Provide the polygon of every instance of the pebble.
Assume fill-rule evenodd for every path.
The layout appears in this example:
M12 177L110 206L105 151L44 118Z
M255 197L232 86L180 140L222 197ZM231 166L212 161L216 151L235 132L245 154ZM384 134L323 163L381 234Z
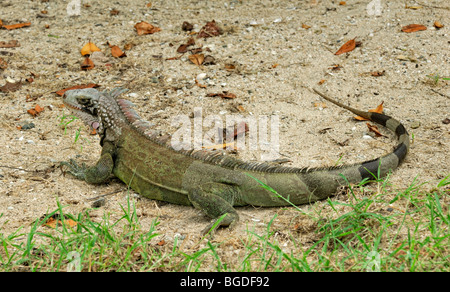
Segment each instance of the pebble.
M198 80L202 80L206 77L206 73L201 73L197 75L196 79Z

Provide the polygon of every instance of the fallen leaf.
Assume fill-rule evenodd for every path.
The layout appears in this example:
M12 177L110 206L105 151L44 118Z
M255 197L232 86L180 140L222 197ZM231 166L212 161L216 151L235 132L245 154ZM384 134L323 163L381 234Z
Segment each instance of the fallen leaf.
M34 108L27 110L27 114L28 113L34 117L38 115L39 113L43 111L43 108L38 105L37 104Z
M6 81L5 85L1 87L0 86L0 91L5 93L8 92L13 92L19 90L22 85L22 83L20 82L10 82Z
M303 23L302 22L302 26L301 27L305 29L308 29L312 27L308 25L307 25Z
M371 125L370 123L366 123L366 124L368 127L369 131L373 132L373 134L374 132L376 137L380 137L383 136L379 131L377 126L375 125Z
M185 31L192 31L193 29L193 25L190 23L186 21L184 21L182 25L182 30Z
M11 30L19 28L26 27L31 25L31 22L26 22L28 23L20 23L9 25L4 25L1 27L9 30Z
M188 46L188 44L183 44L179 46L177 50L177 53L186 53L188 49L189 44Z
M108 44L111 49L111 53L113 57L119 58L126 57L126 54L116 45L110 45L108 42Z
M409 6L405 5L405 9L408 9L417 10L422 8L422 6Z
M94 68L95 67L94 63L90 58L89 60L89 56L88 58L87 56L81 64L81 69L84 70L90 70Z
M199 83L197 79L195 79L195 81L196 85L200 87L201 88L207 88L207 86Z
M20 47L20 45L18 41L16 40L12 40L8 42L1 41L0 44L0 48L5 48Z
M384 101L382 101L380 105L379 105L374 109L368 110L368 112L373 112L380 113L380 115L383 111L383 105ZM363 121L361 120L369 120L364 118L363 117L357 116L356 116L355 119Z
M318 85L321 85L325 82L327 81L324 79L321 80L318 82Z
M322 108L326 108L327 107L326 103L320 102L315 102L314 105L314 107Z
M340 0L339 5L346 5L346 2L345 1L341 1Z
M223 91L222 93L213 93L207 94L207 97L219 97L227 99L232 99L236 98L236 95L227 91Z
M351 39L353 40L350 40L340 47L340 48L335 54L335 55L339 55L345 53L347 53L355 49L356 45L355 39Z
M121 12L120 11L116 9L112 9L110 12L110 14L111 16L116 15L117 15Z
M188 57L190 61L196 65L198 65L198 66L202 64L204 60L204 58L205 58L203 54L193 54Z
M370 72L371 76L377 77L384 76L385 74L385 70L381 71L376 71Z
M157 245L160 246L164 246L166 244L165 240L162 240L158 242Z
M61 216L57 213L48 218L46 222L42 225L52 228L56 228L58 224L59 225L62 225ZM66 218L66 216L64 216L64 222L66 227L70 227L71 228L76 226L77 224L77 222L69 218ZM47 216L46 213L43 217Z
M217 26L215 20L210 21L212 22L207 22L205 26L203 26L198 34L197 38L206 38L210 37L219 36L221 33L222 35L222 29Z
M224 66L227 71L232 71L236 69L235 65L233 64L225 64Z
M2 27L3 23L1 19L0 20L0 29Z
M404 32L409 33L419 31L425 30L427 29L424 25L416 24L412 24L405 26L400 29Z
M160 28L152 25L151 24L144 21L138 23L134 26L136 30L138 35L151 34L155 33L161 30Z
M442 28L443 26L444 28L444 25L438 21L435 21L434 23L434 27L438 29Z
M96 88L100 86L99 85L92 83L88 83L90 84L78 85L77 85L67 88L54 92L62 97L66 91L76 89L92 88Z
M83 56L92 54L92 52L97 51L101 51L94 43L88 42L86 45L85 44L81 50L81 53Z
M271 66L273 69L277 67L277 66L280 64L276 63Z

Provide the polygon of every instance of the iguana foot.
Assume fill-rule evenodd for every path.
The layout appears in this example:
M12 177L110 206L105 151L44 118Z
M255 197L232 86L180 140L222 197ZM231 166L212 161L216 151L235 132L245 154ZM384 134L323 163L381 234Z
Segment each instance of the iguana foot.
M73 159L68 160L70 161L66 161L60 162L60 166L66 166L69 168L68 172L72 175L79 179L84 180L85 180L85 172L87 168L84 162L81 166L77 164L77 162Z
M87 167L84 163L80 166L72 159L69 160L69 162L61 162L60 165L62 166L66 166L69 168L68 172L77 178L85 181L89 183L101 183L107 180L111 174L114 166L114 163L111 154L103 154L97 163L97 164L91 167Z
M222 215L221 217L217 219L213 219L210 224L209 224L201 231L201 235L203 236L209 233L214 234L217 229L221 226L223 226L229 228L233 228L237 222L238 222L239 218L237 213L233 214L232 214L227 213L223 215L225 216L222 220Z

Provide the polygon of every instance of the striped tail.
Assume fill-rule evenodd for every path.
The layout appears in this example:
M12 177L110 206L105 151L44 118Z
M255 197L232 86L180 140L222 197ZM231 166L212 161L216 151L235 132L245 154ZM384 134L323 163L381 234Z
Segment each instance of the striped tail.
M361 163L358 169L362 179L368 178L372 178L379 173L380 177L385 176L389 171L397 168L405 158L409 150L409 135L406 129L401 122L389 116L383 114L372 112L366 112L352 108L337 101L323 94L315 89L312 90L322 97L338 106L346 109L357 115L365 118L383 126L395 133L398 139L398 143L392 152L375 159Z

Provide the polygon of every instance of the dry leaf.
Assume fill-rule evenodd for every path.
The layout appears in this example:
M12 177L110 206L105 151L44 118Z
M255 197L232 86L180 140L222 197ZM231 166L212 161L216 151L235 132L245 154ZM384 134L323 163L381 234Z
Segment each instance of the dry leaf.
M3 25L3 23L1 19L0 20L0 29Z
M302 24L302 28L307 29L311 28L312 27L303 23Z
M98 51L102 51L93 43L89 42L81 49L81 53L84 57L84 55L89 55L93 53L91 52Z
M213 93L207 94L207 97L216 97L216 96L227 99L232 99L236 98L236 95L227 91L223 91L222 93Z
M111 16L116 15L117 15L121 12L120 11L116 9L112 9L110 12L110 14Z
M385 70L381 71L376 71L370 72L371 76L377 77L384 76L385 74Z
M368 127L369 131L373 132L373 134L374 132L376 137L380 137L383 136L379 131L377 126L375 125L371 125L370 123L366 123L366 124Z
M235 65L233 64L225 64L224 66L227 71L232 71L236 69Z
M38 115L39 113L43 111L43 108L38 105L37 104L34 108L27 110L27 114L28 113L34 117Z
M9 25L3 25L2 27L6 29L11 30L24 27L32 25L31 24L31 22L26 22L28 23L21 23Z
M193 25L190 23L186 21L184 21L182 25L182 30L185 31L192 31L193 29Z
M314 107L322 108L326 108L327 107L326 103L320 102L315 102L314 105Z
M111 53L113 57L119 58L126 57L126 55L117 45L113 45L109 44L109 42L107 43L108 45L111 49Z
M20 82L10 82L6 81L5 85L1 87L0 86L0 91L5 93L8 92L13 92L19 90L22 85L22 83Z
M318 82L318 85L321 85L325 82L327 81L324 79L321 80Z
M367 111L369 112L373 112L380 113L380 115L383 111L383 105L384 101L382 101L380 105L377 106L377 108L369 110ZM369 120L364 118L363 117L357 116L356 116L355 119L363 121L361 120Z
M201 88L207 88L207 86L199 83L197 79L195 79L195 81L196 85L200 87Z
M439 29L443 27L444 27L444 25L438 21L435 21L434 24L435 28Z
M20 45L18 41L16 40L12 40L8 42L0 41L0 48L5 48L20 47Z
M152 25L151 24L144 21L138 23L134 26L136 30L138 35L151 34L155 33L161 30L160 28Z
M88 84L82 85L77 85L67 88L60 90L56 92L55 93L61 96L63 96L66 91L76 89L93 88L99 87L99 85L92 83Z
M203 54L194 54L189 56L189 60L196 65L201 65L203 63L204 59L205 58Z
M340 0L339 5L346 5L346 2L345 1L341 1Z
M350 40L340 47L340 49L334 54L337 55L338 55L349 52L355 49L356 45L355 39L351 39L353 40Z
M81 69L84 70L90 70L94 68L95 66L93 61L88 57L87 56L81 64Z
M206 23L206 25L202 27L199 33L198 34L197 38L205 38L217 36L221 34L222 34L222 29L217 26L214 19L210 22Z
M409 33L419 31L425 30L427 29L424 25L416 24L412 24L405 26L400 29L404 32Z
M56 228L58 224L62 224L61 220L61 216L59 214L55 214L50 217L47 220L43 225L52 228ZM65 218L64 221L66 227L70 227L71 228L76 226L77 224L77 222L71 219ZM46 216L45 214L44 217Z

